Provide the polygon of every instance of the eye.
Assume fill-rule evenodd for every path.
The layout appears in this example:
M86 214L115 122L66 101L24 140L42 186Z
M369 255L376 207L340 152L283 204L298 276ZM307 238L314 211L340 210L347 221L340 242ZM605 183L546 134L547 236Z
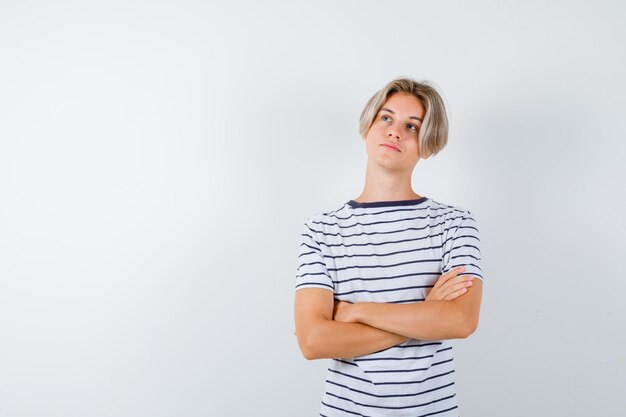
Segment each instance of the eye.
M382 115L381 118L381 120L386 121L390 121L391 119L391 117L387 115Z
M413 124L407 124L407 127L408 129L416 132L420 130L419 129L418 126L417 126Z

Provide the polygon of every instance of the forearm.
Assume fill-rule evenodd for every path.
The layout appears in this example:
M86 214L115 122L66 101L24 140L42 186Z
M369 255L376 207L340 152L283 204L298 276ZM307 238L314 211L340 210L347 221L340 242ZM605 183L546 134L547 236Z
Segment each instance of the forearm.
M472 333L475 327L470 319L465 315L463 310L459 308L451 301L438 300L407 304L374 303L370 302L359 303L355 304L354 321L409 338L425 340L437 340L467 337Z
M361 323L347 323L324 319L318 321L315 325L310 327L306 335L298 336L298 341L304 356L308 359L335 358L351 358L386 349L408 340L406 337Z

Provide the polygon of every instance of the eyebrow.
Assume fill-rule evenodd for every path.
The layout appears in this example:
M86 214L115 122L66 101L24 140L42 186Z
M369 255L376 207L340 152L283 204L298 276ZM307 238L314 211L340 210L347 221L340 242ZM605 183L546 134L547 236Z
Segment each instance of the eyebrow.
M381 111L386 111L392 114L394 114L396 113L391 110L383 107L382 109L381 107ZM423 120L422 119L415 116L410 116L410 119L415 119L421 122L423 122Z

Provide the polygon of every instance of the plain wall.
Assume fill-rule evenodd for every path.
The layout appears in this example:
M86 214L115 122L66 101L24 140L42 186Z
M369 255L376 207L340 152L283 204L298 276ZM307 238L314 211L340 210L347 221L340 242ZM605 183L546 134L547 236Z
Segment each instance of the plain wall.
M623 235L626 231L624 186L626 67L626 8L622 2L369 1L263 2L80 2L0 1L0 416L312 416L318 413L327 361L306 361L300 354L293 332L293 289L301 227L308 216L336 207L361 194L367 156L358 132L358 117L367 98L399 74L434 81L446 95L451 127L448 147L438 156L418 163L412 182L417 193L473 211L480 227L485 284L479 331L456 343L457 386L462 416L623 416L626 405L626 321Z

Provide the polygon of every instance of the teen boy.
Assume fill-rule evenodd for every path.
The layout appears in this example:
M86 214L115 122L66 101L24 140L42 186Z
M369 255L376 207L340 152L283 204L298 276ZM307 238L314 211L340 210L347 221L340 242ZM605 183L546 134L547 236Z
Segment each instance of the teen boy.
M320 416L458 416L454 375L453 348L449 339L466 338L475 331L478 323L482 289L479 236L473 214L459 207L443 204L414 192L411 183L413 170L420 158L426 159L442 150L447 143L448 127L446 112L441 95L428 83L403 78L392 81L372 96L361 113L360 131L368 156L365 184L362 194L332 211L312 216L306 221L302 235L296 284L295 309L296 334L301 351L307 359L331 358L320 412Z

